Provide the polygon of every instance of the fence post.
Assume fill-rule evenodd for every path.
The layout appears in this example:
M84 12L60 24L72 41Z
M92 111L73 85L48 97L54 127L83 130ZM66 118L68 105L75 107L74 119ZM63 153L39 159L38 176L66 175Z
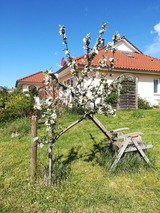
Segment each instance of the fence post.
M36 176L37 160L37 141L36 143L35 139L37 136L37 116L32 116L31 134L31 179L34 180Z

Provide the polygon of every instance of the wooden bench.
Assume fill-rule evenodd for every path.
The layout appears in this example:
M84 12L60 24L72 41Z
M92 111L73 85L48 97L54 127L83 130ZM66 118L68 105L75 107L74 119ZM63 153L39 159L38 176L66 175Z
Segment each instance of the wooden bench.
M129 128L125 127L126 128L122 128L110 131L112 132L113 137L111 141L113 147L115 151L115 159L112 165L111 164L111 169L114 169L122 157L124 153L138 151L144 160L150 165L150 162L148 158L144 152L144 150L151 148L153 148L153 145L151 144L147 144L143 142L141 135L143 135L143 133L141 132L136 132L124 134L123 131L124 130L129 130Z
M87 114L88 118L92 120L94 123L104 134L110 141L111 147L112 145L115 151L115 159L112 165L111 164L111 169L114 169L121 158L125 152L129 152L138 151L144 160L149 164L150 164L150 162L143 150L154 147L150 144L147 144L142 141L142 139L141 135L143 135L143 133L139 132L135 132L124 134L123 131L125 130L129 130L129 128L128 127L116 129L117 130L108 131L104 126L94 115L90 114Z

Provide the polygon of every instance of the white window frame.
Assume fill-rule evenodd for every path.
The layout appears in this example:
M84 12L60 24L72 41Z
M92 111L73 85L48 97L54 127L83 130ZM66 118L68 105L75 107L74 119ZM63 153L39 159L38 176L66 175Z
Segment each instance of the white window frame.
M159 79L153 79L153 93L155 94L159 94Z
M71 78L69 78L63 82L65 84L63 85L68 85L73 86L73 85L74 80L72 76Z

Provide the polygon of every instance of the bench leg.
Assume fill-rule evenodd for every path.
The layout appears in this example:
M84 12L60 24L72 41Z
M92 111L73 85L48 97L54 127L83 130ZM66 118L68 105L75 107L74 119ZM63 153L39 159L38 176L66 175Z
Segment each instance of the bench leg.
M129 142L129 140L126 140L124 144L120 149L118 155L116 155L116 158L111 166L111 169L115 169L115 168L117 164L121 158L127 147Z
M133 142L138 151L145 161L150 165L151 165L151 164L148 158L145 154L144 152L138 144L136 140L135 142L133 138L132 140Z

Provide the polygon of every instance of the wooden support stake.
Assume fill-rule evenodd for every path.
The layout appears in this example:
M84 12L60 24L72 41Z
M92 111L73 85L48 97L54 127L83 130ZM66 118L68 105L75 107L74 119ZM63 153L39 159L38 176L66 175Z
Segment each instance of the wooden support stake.
M107 130L106 129L98 119L94 116L90 114L88 116L95 124L105 135L109 140L112 140L112 137L111 133Z
M35 139L37 136L37 116L32 116L31 134L31 179L34 180L36 176L37 160L37 143Z

